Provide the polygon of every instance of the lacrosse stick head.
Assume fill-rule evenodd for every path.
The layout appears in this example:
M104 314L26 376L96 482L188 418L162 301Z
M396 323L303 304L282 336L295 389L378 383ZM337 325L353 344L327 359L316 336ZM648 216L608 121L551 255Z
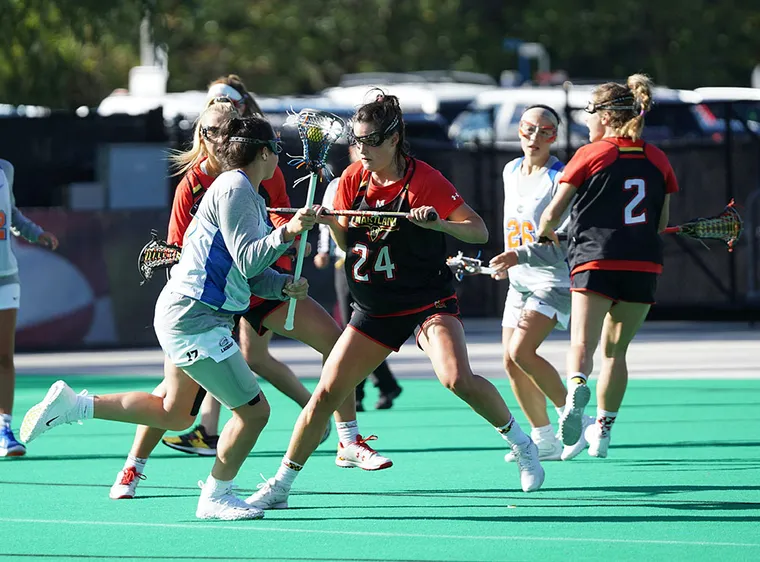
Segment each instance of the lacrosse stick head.
M462 281L463 277L467 275L475 275L481 273L482 266L482 262L478 257L474 258L464 256L460 250L457 255L452 257L447 258L447 264L452 270L457 280Z
M680 233L687 236L699 239L716 239L721 240L727 244L729 251L732 251L736 242L741 235L743 228L743 220L734 205L734 201L732 200L721 213L713 217L703 218L699 218L684 224L680 226Z
M138 256L138 270L142 278L141 286L151 279L155 270L162 269L167 269L176 264L179 260L181 250L180 247L166 243L164 240L159 239L156 230L151 230L151 239L141 250Z
M293 158L289 163L297 168L306 167L309 172L324 176L327 156L330 149L341 137L345 130L345 121L338 116L325 111L310 109L304 109L299 112L290 115L284 125L295 126L303 145L303 156Z

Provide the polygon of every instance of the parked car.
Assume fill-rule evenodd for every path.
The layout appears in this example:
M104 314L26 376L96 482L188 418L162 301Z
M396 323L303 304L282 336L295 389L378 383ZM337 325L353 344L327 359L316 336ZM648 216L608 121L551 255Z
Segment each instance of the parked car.
M694 90L700 97L704 105L708 107L714 119L720 123L725 131L725 113L728 101L730 103L730 109L735 117L732 121L731 130L740 134L749 131L756 134L760 134L760 88L730 87L702 87Z

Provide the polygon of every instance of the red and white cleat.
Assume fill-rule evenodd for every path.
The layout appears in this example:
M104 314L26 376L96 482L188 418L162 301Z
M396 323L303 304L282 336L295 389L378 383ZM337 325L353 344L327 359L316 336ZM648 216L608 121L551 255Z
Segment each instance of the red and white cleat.
M110 499L132 499L136 494L136 488L140 480L147 479L144 475L137 472L136 467L130 467L124 469L118 473L117 478L110 490L109 495Z
M336 465L343 468L351 468L358 467L369 471L385 469L390 467L394 464L390 459L379 454L367 444L367 441L376 440L378 436L372 435L366 438L358 436L357 441L346 446L339 443L336 460Z

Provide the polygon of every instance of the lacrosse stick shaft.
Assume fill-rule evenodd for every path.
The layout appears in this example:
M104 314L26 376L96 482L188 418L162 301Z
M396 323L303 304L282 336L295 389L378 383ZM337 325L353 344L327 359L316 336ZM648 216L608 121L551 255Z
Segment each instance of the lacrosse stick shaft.
M305 255L307 240L307 232L303 232L300 239L293 278L294 282L300 279ZM289 302L286 320L284 324L285 330L292 331L294 327L294 322L297 299L291 298ZM306 207L310 208L313 204L318 177L313 171L310 175L309 186L307 196Z
M388 217L409 218L409 213L405 212L383 211L339 210L332 210L324 209L323 213L326 215L340 216L371 217ZM267 212L278 214L294 214L300 209L294 208L267 208ZM439 216L432 210L425 218L429 221L435 221Z

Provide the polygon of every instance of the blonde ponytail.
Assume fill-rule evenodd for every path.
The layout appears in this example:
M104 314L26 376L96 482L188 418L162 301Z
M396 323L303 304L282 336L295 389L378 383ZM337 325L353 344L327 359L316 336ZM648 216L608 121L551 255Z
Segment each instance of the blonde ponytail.
M626 84L633 96L634 100L634 110L635 116L628 120L620 127L619 132L621 136L628 137L635 141L639 139L642 133L644 125L644 116L651 109L652 103L652 94L653 84L650 78L643 74L634 74L628 77Z

